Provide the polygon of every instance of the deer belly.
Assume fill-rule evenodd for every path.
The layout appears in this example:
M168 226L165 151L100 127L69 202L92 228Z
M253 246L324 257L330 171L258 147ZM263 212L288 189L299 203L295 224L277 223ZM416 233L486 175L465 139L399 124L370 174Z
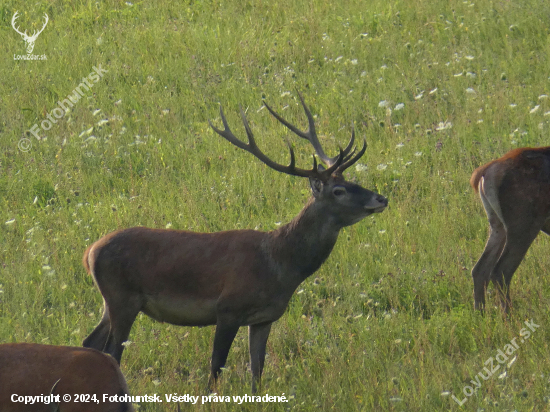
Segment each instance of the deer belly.
M203 326L216 324L216 300L190 298L184 299L172 299L168 297L148 296L147 301L142 311L144 313L157 321L169 323L182 326Z

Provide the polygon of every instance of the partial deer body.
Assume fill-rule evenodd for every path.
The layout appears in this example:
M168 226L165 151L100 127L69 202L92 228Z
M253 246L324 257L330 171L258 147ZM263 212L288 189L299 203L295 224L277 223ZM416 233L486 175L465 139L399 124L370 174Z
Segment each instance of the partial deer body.
M476 169L473 173L470 182L475 191L479 193L490 224L490 234L484 251L472 271L474 286L475 309L483 310L485 303L485 293L490 280L496 285L500 295L503 309L507 312L511 305L509 289L512 276L520 264L530 246L540 231L550 235L550 146L539 148L519 148L511 151L504 156Z
M103 394L124 396L129 393L126 383L117 363L112 357L98 351L86 348L22 343L0 344L0 410L12 412L50 412L54 411L71 412L134 412L132 404L123 402L103 402ZM60 396L60 402L45 404L42 400L32 404L24 404L19 397L31 396L35 398L40 395L48 396L50 394ZM99 403L94 401L78 402L74 399L76 394L95 396ZM62 402L63 395L70 395L72 402Z
M313 195L299 214L289 223L269 233L252 230L235 230L213 233L204 233L136 227L115 232L107 235L89 247L84 254L84 265L95 281L104 298L104 313L101 322L84 342L84 346L96 348L111 354L120 362L124 346L135 318L140 311L159 321L185 326L216 325L212 357L210 384L213 384L225 363L232 343L240 326L249 326L250 359L253 378L252 389L254 393L263 369L267 341L272 323L281 317L298 285L315 272L331 253L341 228L354 224L370 214L382 211L388 205L385 198L343 178L341 173L363 155L366 146L356 155L353 149L354 135L349 144L335 159L325 156L315 133L313 117L300 97L310 125L308 132L302 132L282 119L267 105L272 114L295 133L309 140L328 169L316 165L310 170L296 168L292 147L290 166L274 163L258 149L245 116L241 113L249 144L237 139L231 132L222 111L223 131L211 126L216 132L238 147L248 151L272 168L285 173L309 178Z

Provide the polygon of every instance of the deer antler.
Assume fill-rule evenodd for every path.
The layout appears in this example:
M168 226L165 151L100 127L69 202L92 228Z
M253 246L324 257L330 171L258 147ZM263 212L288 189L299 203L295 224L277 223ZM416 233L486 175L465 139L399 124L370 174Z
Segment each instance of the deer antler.
M327 169L322 171L318 171L317 162L314 155L313 160L314 164L311 170L302 169L295 166L295 157L294 152L287 139L287 143L290 153L291 160L288 166L281 165L268 158L258 147L255 141L254 137L242 108L240 108L240 113L247 135L249 143L247 144L234 136L230 129L221 107L220 108L220 115L224 126L224 130L216 128L209 120L209 124L214 131L236 146L252 154L272 169L288 174L296 176L317 178L323 180L327 180L330 176L341 164L344 159L344 155L341 150L336 162Z
M319 141L316 133L314 119L305 102L300 92L297 93L299 97L307 118L308 118L308 130L305 132L300 130L295 126L291 124L279 115L269 106L264 101L264 104L273 116L294 133L307 140L311 143L320 159L329 167L333 165L338 160L339 156L333 157L328 157L325 153ZM349 159L350 153L354 143L355 135L353 128L352 131L352 136L346 148L342 152L344 155L344 161Z

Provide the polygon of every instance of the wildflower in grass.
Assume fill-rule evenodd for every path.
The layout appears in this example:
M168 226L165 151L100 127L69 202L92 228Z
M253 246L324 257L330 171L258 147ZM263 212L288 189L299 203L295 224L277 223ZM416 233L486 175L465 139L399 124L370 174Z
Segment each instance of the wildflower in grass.
M103 126L103 125L108 123L110 121L107 119L103 119L99 121L96 125L100 127Z
M365 77L367 74L366 70L365 72L364 70L361 74L361 77Z
M378 106L381 108L387 107L389 106L389 102L385 100L383 100L379 102Z
M477 92L472 88L470 87L466 89L466 93L470 94L474 94Z
M459 72L461 73L457 73L452 76L456 77L461 77L463 74L463 72Z
M379 230L379 234L385 234L386 232L386 230L382 229L383 230Z
M407 162L402 166L406 167L410 166L412 163L412 161L409 161Z
M399 149L405 146L404 143L401 142L396 145L396 149Z
M430 90L429 94L431 95L437 92L438 88L437 87L435 88L431 90Z
M388 68L386 64L385 64L383 65L382 65L380 69L383 70L387 69Z
M549 116L550 115L550 111L548 111L544 113L544 116Z
M101 109L97 109L93 111L92 114L94 116L95 116L101 112Z
M367 171L367 165L358 163L355 167L356 171L361 172Z
M470 60L470 61L474 59L474 56L470 55L466 55L465 58L466 60Z
M405 104L403 103L399 103L395 106L394 110L397 111L398 111L404 108Z
M11 219L5 222L5 225L9 225L7 226L14 224L16 220L15 218L13 219Z
M413 154L417 157L418 157L422 156L422 152L420 151L416 152Z
M448 121L443 121L445 122L439 122L437 128L436 126L436 131L440 131L450 129L452 128L452 123Z
M544 94L542 94L537 98L540 100L544 100L548 98L548 95Z
M422 98L423 96L424 91L421 92L413 98L415 98L415 100L418 100Z
M82 131L79 135L79 137L82 137L86 135L90 135L92 132L94 128L93 129L93 125L92 127L86 130Z
M376 167L378 168L376 169L381 171L386 169L387 168L387 164L380 164Z
M358 60L357 59L353 59L350 61L352 65L356 65L358 64Z
M530 114L532 114L538 111L540 107L540 105L537 105L530 110Z
M511 108L514 108L518 106L516 105L518 104L512 103L508 106Z
M152 383L156 386L158 386L162 383L161 382L158 378L153 380L152 379Z
M338 56L335 60L335 62L339 62L343 57L344 56Z
M282 93L281 96L281 97L285 97L290 95L290 91L286 91Z
M472 78L476 78L477 74L476 76L476 73L472 72L467 72L466 75L466 77Z

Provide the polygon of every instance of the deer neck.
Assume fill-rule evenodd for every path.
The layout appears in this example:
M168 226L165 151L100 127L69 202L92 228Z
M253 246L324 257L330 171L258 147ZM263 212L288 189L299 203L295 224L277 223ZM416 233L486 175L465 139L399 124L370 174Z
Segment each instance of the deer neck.
M270 233L267 242L268 259L278 278L286 283L294 283L296 288L304 280L315 272L329 256L336 242L341 228L324 208L321 202L316 202L315 198L311 197L308 202L298 215L289 223Z

